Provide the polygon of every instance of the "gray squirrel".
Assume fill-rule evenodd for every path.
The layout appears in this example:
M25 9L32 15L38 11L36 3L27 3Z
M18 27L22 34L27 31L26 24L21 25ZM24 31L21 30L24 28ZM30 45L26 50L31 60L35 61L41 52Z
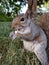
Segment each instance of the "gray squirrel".
M13 18L12 25L12 29L13 27L15 31L10 33L10 36L13 41L15 38L21 38L23 42L24 48L29 51L32 52L34 52L37 57L41 63L43 65L48 65L48 60L46 52L46 50L45 50L47 46L47 38L44 32L40 27L41 26L37 26L39 25L35 24L34 19L31 20L29 17L28 19L24 14L22 15L17 16L14 20Z

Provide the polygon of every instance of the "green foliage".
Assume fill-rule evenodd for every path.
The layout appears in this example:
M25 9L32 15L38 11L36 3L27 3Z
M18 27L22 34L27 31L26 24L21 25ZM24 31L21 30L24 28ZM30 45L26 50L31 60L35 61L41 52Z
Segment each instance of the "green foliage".
M6 14L1 13L0 16L0 21L4 22L8 22L12 21L13 18L10 16L4 15Z
M0 8L0 13L1 11L0 16L0 21L12 21L12 19L16 14L17 16L17 14L21 7L20 4L15 4L17 3L13 0L1 0L0 5L1 3Z
M2 10L7 16L11 16L13 14L17 14L21 7L20 4L17 4L16 5L17 1L16 2L13 0L1 0L1 4L0 2L1 5L0 6L2 6ZM7 14L10 13L10 15Z
M16 16L18 12L21 8L21 6L22 6L26 4L27 2L27 0L2 0L0 2L0 13L1 11L0 16L0 21L12 21L12 17ZM38 0L37 3L40 7L41 4L44 4L46 1L46 4L49 0ZM19 4L15 4L19 1L21 3ZM23 2L23 5L22 4Z
M38 2L37 0L37 5L39 5L40 7L40 5L45 3L46 1L46 4L49 0L39 0Z

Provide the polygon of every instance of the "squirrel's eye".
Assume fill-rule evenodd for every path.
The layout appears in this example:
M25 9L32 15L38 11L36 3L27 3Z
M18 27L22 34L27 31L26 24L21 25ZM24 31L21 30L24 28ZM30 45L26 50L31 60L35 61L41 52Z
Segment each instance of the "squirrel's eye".
M24 21L24 17L23 19L22 17L20 21Z

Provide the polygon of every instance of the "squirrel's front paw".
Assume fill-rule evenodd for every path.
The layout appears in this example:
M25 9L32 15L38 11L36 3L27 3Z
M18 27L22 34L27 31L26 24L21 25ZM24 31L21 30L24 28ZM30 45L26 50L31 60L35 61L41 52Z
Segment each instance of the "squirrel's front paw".
M11 32L9 36L13 41L16 37L16 36L14 32Z

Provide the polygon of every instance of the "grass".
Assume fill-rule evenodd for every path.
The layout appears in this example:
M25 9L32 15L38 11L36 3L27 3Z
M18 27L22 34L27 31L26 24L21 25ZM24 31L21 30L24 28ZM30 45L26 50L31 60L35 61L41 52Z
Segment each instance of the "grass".
M0 13L0 21L5 22L13 21L11 20L14 19L10 16L8 16L2 13Z
M27 51L23 48L23 42L21 40L15 39L13 42L9 37L9 33L12 31L11 26L11 22L0 22L0 65L40 65L40 63L38 59L37 58L34 53L31 53ZM48 53L48 50L47 51Z

